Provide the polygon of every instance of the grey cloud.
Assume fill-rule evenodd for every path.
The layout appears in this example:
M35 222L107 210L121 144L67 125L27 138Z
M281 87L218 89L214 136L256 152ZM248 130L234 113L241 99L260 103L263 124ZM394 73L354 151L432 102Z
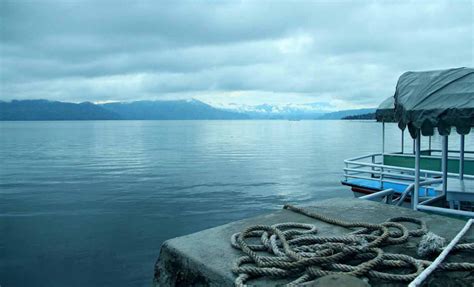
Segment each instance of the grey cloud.
M263 93L286 97L289 103L298 93L316 102L321 98L345 101L348 105L373 106L392 92L397 78L404 70L420 70L473 65L473 1L422 1L292 2L238 1L208 2L183 1L175 2L135 1L53 2L2 1L0 9L0 61L0 99L44 98L68 101L94 101L181 97L237 91L255 92L255 97Z

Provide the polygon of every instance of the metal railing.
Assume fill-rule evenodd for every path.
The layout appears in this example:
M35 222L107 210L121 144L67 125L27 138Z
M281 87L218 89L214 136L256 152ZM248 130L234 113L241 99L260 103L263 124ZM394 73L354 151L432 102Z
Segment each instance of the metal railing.
M378 199L382 199L384 203L388 204L392 204L394 191L393 189L387 189L385 190L379 191L371 194L359 197L359 199L372 200Z
M367 155L351 158L344 161L344 177L346 182L352 178L356 179L379 180L381 190L372 194L360 197L362 199L367 199L371 200L378 199L383 199L383 203L401 205L408 194L413 195L414 189L415 169L411 168L401 167L383 164L383 153L374 153ZM474 213L469 211L456 210L432 206L428 205L439 200L444 200L446 194L441 194L429 199L426 199L419 204L415 203L418 210L472 217L474 217ZM427 194L427 189L430 185L443 183L441 171L435 171L420 169L420 187L425 187L425 197ZM384 189L384 183L391 183L408 185L404 192L395 200L393 199L394 193L394 189ZM460 174L454 173L448 173L447 178L458 178ZM474 179L474 175L464 175L464 179ZM421 156L421 158L432 158L435 156Z
M346 182L351 178L359 179L376 180L380 180L380 188L383 189L383 183L407 184L407 181L414 181L415 175L414 175L416 169L383 164L383 153L374 153L348 159L344 161L345 166L344 169L344 178ZM420 169L420 180L425 181L442 177L442 172L430 170ZM455 173L448 173L448 177L455 178L459 177L459 174ZM474 175L463 175L467 179L474 179ZM421 158L431 158L434 156L421 156Z
M412 184L408 185L404 192L401 195L399 200L396 205L399 206L401 205L407 196L409 194L413 193L415 187L415 183L410 183ZM439 178L437 179L426 180L419 183L419 187L432 185L433 184L438 184L442 183L443 179Z
M442 150L440 149L430 149L432 150L427 150L430 152L431 156L438 157L440 157L442 152ZM463 152L467 157L472 158L474 157L474 151L472 151L464 150ZM448 150L448 155L453 154L457 155L458 157L461 152L460 150ZM438 154L440 155L433 155L433 153Z
M411 183L398 197L395 201L393 197L395 191L391 188L383 190L367 195L359 197L361 199L373 200L376 199L383 199L383 203L392 204L397 206L401 206L405 200L408 194L412 194L414 192L414 188L415 184ZM429 185L442 183L442 179L432 179L430 180L422 181L419 186L429 186ZM427 203L431 200L429 199L422 203ZM436 197L437 198L440 196Z

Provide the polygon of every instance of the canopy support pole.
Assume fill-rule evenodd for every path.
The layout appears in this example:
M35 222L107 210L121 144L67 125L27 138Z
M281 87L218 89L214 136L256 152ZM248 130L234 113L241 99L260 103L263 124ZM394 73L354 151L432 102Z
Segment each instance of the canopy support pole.
M401 154L405 153L404 152L404 130L402 130L401 133Z
M429 138L429 146L428 148L429 152L430 157L431 155L431 141L432 137L430 135Z
M384 164L385 146L385 123L386 122L382 121L382 166L380 170L380 186L382 190L383 188L383 174L384 170L383 166Z
M413 154L415 154L415 144L416 140L414 138L413 140Z
M443 136L442 139L442 177L443 181L442 188L442 196L446 196L447 188L447 184L448 164L448 136Z
M385 154L385 122L382 122L382 155ZM382 160L383 162L383 159Z
M459 168L459 179L462 180L463 180L464 176L464 162L465 140L465 136L463 133L460 138L460 151Z
M417 130L417 132L415 142L415 183L412 200L413 206L413 210L417 210L417 208L419 201L419 197L420 177L420 153L421 141L420 139L421 135L419 130Z

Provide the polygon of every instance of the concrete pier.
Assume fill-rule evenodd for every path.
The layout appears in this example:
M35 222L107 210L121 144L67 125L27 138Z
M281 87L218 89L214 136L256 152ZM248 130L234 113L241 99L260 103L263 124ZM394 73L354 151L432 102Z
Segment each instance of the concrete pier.
M272 224L284 222L298 222L315 224L319 230L318 234L323 236L347 234L348 230L343 228L325 223L288 210L283 209L272 213L231 223L189 235L169 240L162 245L160 255L155 267L154 286L233 286L235 277L231 270L234 261L243 254L230 246L230 236L254 224ZM305 207L326 215L349 221L364 221L372 223L380 223L391 217L404 216L422 219L427 223L429 230L449 240L453 238L464 225L465 221L459 219L413 211L407 208L397 207L370 201L353 198L337 198L312 203ZM429 286L471 286L474 281L474 275L467 272L437 272L428 280ZM388 252L397 252L416 257L417 242L419 238L402 245L390 246L384 249ZM474 262L474 252L468 251L448 256L448 262ZM263 279L251 280L250 284L260 286L274 286L286 282ZM391 283L384 281L370 280L370 286L406 286L406 283ZM474 230L470 229L462 241L467 242L474 242Z

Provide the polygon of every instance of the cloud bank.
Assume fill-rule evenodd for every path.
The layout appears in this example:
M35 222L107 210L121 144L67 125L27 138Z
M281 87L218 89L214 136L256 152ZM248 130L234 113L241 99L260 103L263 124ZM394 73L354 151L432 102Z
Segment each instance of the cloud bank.
M197 98L217 105L240 104L325 102L340 108L374 107L393 92L398 76L406 70L425 70L474 65L474 1L448 1L222 1L216 2L188 1L19 1L0 1L0 100L42 98L72 102L91 101L95 102Z

